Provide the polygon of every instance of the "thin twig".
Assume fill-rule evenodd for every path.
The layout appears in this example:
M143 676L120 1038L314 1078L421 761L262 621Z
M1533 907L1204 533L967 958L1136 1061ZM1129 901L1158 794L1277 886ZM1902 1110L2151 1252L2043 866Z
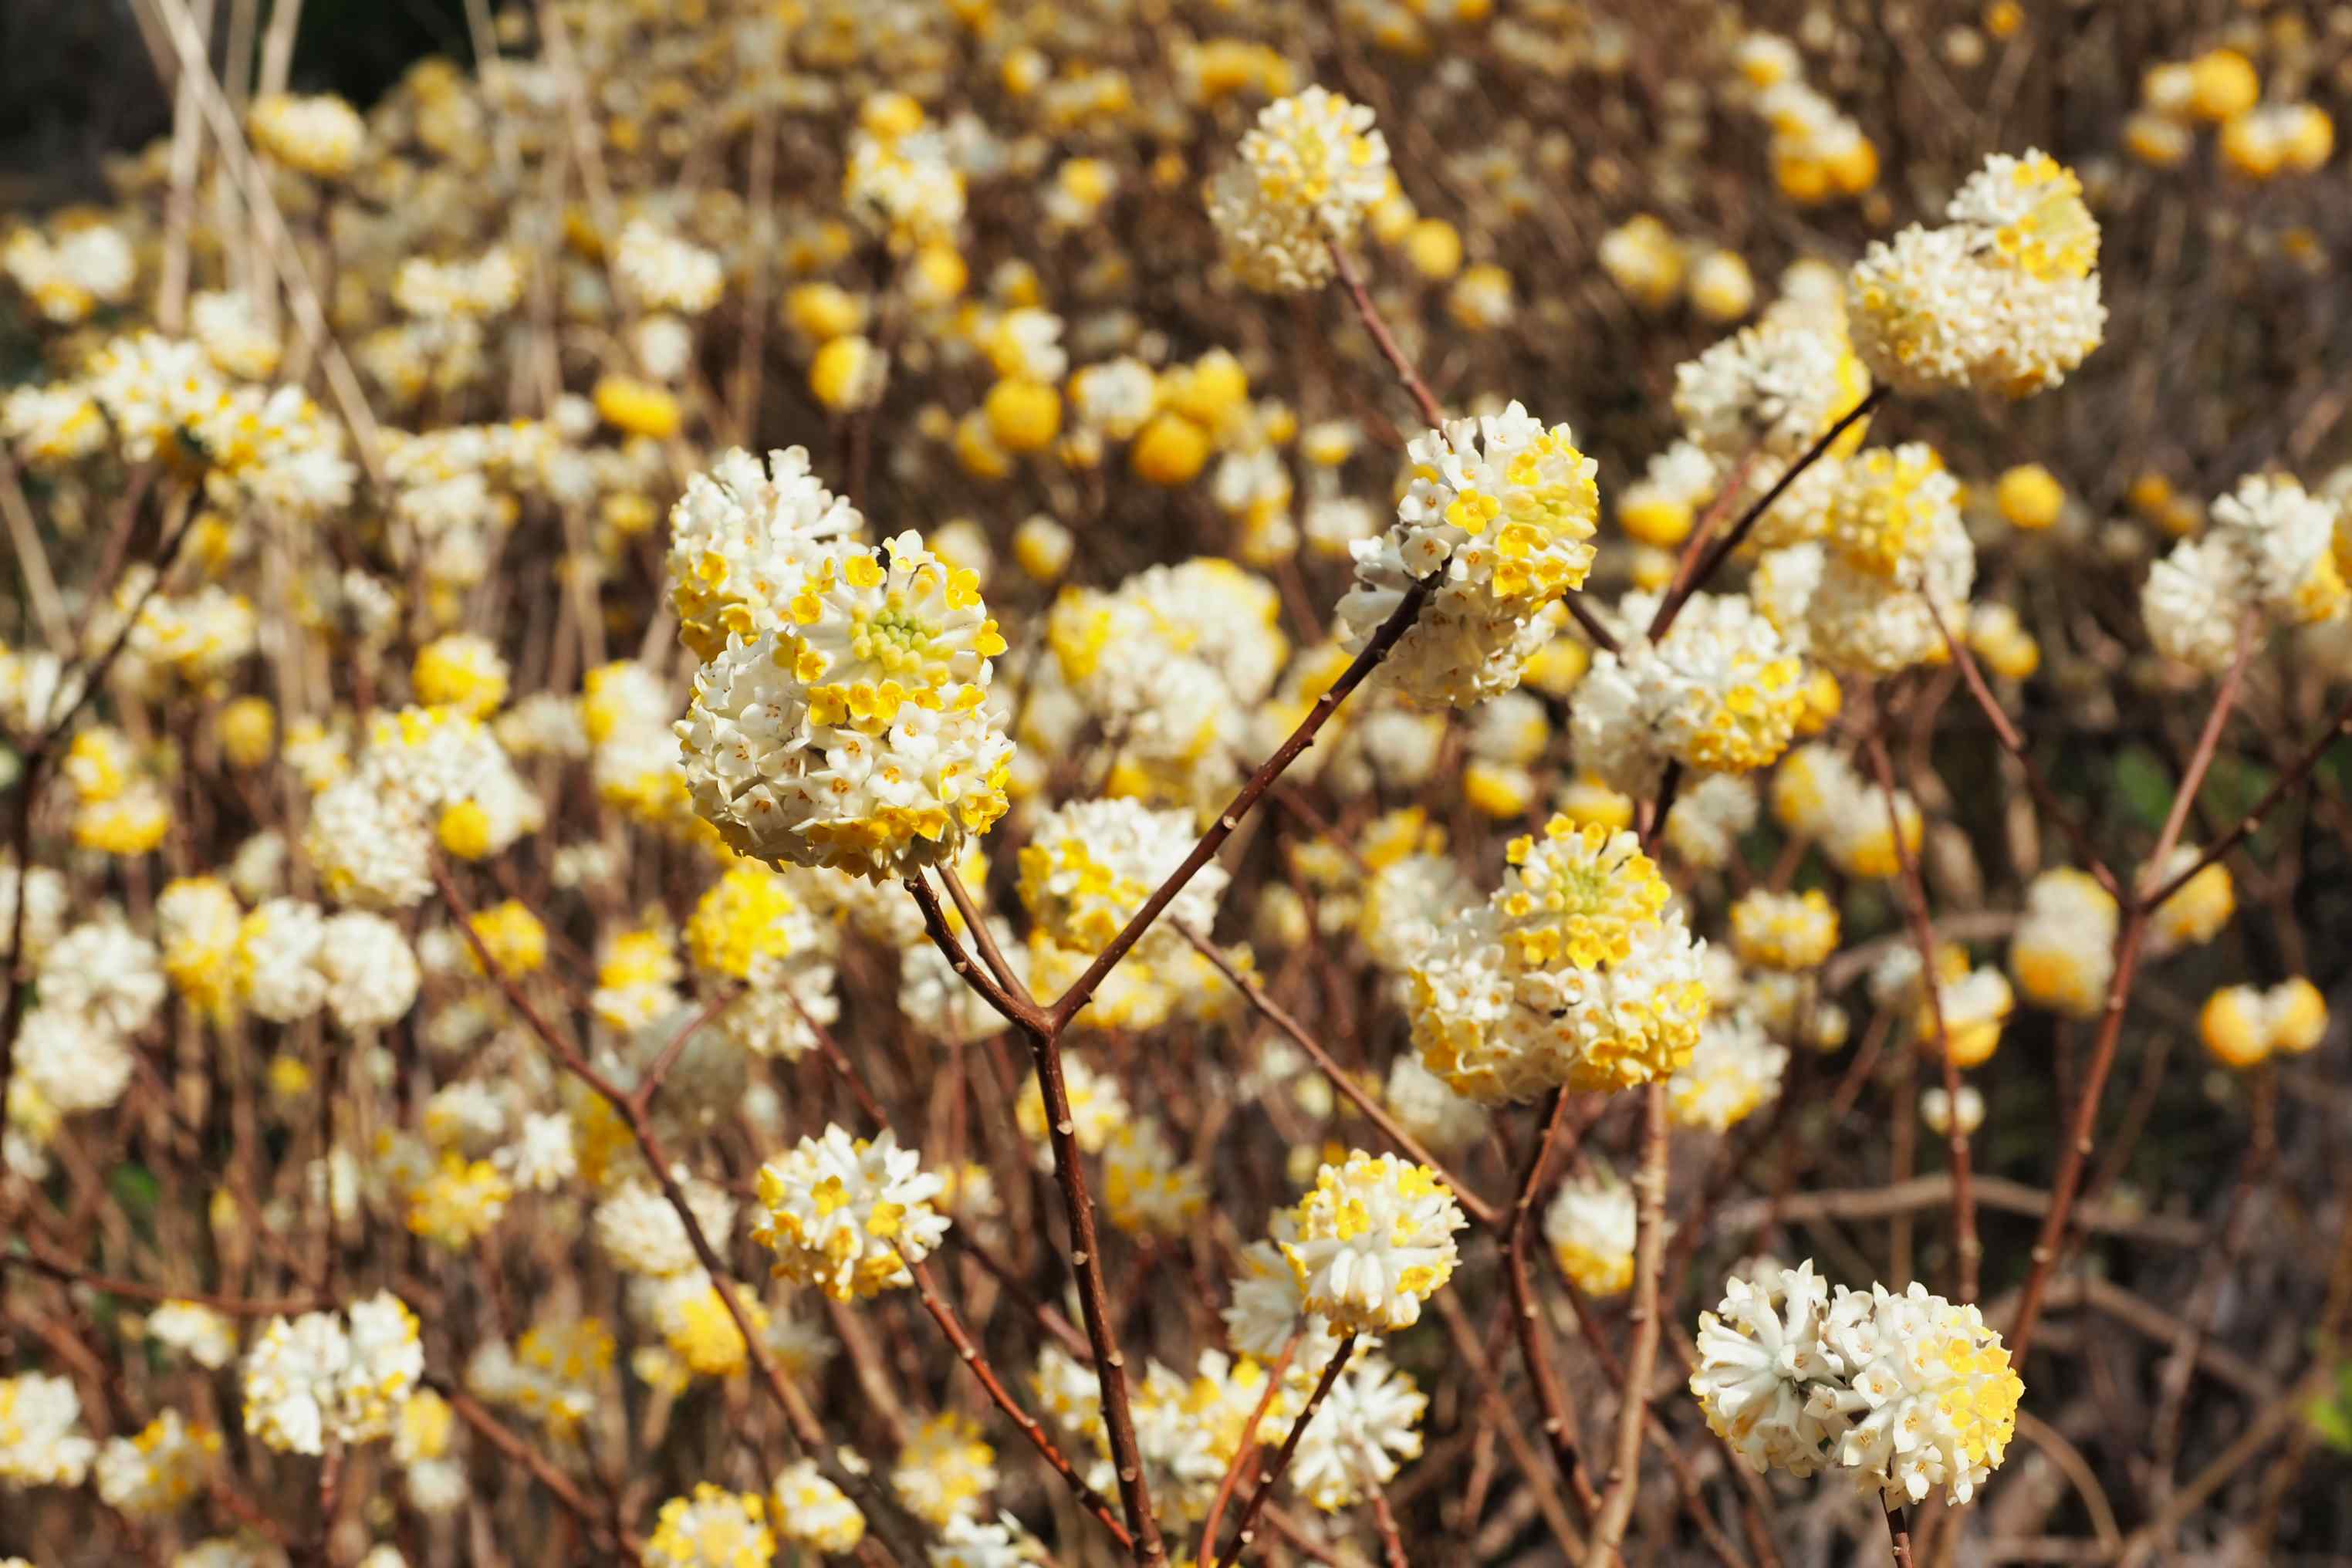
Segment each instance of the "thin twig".
M2052 1189L2052 1203L2032 1249L2031 1266L2007 1339L2013 1364L2022 1366L2065 1236L2069 1214L2094 1144L2099 1108L2117 1051L2128 997L2154 909L2144 896L2131 900L2116 946L2115 972L2108 985L2099 1026ZM2224 678L2154 850L2146 865L2162 866L2177 842L2190 806L2214 759L2255 644L2256 613L2250 611L2241 623L2234 658Z
M1633 1338L1621 1397L1615 1447L1607 1488L1584 1562L1585 1568L1607 1568L1623 1540L1638 1491L1642 1437L1661 1333L1660 1279L1664 1247L1664 1226L1668 1144L1667 1106L1664 1084L1654 1081L1643 1089L1644 1110L1641 1168L1634 1180L1639 1223L1632 1320Z
M1704 588L1741 544L1766 510L1853 425L1869 415L1888 395L1888 388L1882 384L1874 388L1817 438L1748 510L1713 547L1687 580L1677 583L1661 603L1647 634L1654 643L1663 637L1691 595Z
M1503 1213L1473 1190L1399 1121L1355 1078L1332 1058L1327 1048L1198 931L1179 922L1174 927L1255 1009L1310 1058L1340 1093L1408 1157L1435 1172L1451 1190L1466 1215L1490 1230L1501 1223Z
M1919 962L1920 984L1931 1026L1950 1113L1947 1119L1946 1138L1950 1171L1958 1300L1972 1302L1978 1294L1981 1247L1978 1233L1969 1131L1958 1110L1962 1089L1958 1066L1952 1050L1937 973L1937 943L1925 884L1916 856L1903 831L1892 765L1884 742L1885 708L1878 704L1864 737L1864 749L1884 801L1905 895L1905 910ZM1908 1118L1918 1114L1916 1105L1895 1106L1894 1115Z
M1350 1333L1341 1337L1305 1406L1297 1416L1271 1467L1260 1473L1258 1485L1245 1506L1234 1540L1219 1561L1219 1568L1232 1568L1255 1537L1255 1526L1280 1479L1285 1475L1309 1425L1350 1359L1357 1342L1357 1335Z

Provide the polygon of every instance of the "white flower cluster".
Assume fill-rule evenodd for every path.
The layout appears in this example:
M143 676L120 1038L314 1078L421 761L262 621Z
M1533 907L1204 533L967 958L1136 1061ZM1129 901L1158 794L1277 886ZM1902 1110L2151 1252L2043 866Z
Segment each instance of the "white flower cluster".
M1373 1156L1357 1151L1341 1164L1326 1164L1293 1213L1295 1238L1279 1243L1296 1275L1304 1309L1321 1317L1337 1331L1381 1333L1412 1326L1419 1319L1421 1304L1449 1279L1458 1255L1453 1234L1468 1224L1459 1204L1433 1170L1387 1154Z
M1528 658L1553 635L1556 624L1540 613L1549 601L1581 586L1593 560L1598 499L1593 461L1577 449L1568 426L1544 426L1514 400L1501 414L1451 421L1413 439L1406 448L1411 477L1394 523L1381 538L1354 545L1355 582L1338 606L1350 651L1360 651L1418 581L1435 577L1434 593L1380 668L1382 680L1427 706L1465 706L1516 686Z
M1198 837L1185 813L1152 810L1127 798L1071 802L1042 818L1019 855L1021 900L1039 935L1072 952L1091 955L1102 952L1152 893L1187 858ZM1180 926L1206 931L1213 923L1229 873L1213 861L1189 879L1137 945L1147 961L1186 945Z
M2119 911L2116 900L2089 874L2068 867L2042 871L2027 889L2026 906L2010 942L2009 967L2019 989L2033 1004L2078 1018L2093 1018L2101 1009L2115 965Z
M1690 595L1663 638L1654 643L1638 631L1621 638L1616 649L1599 649L1575 691L1571 725L1578 767L1622 794L1642 798L1654 795L1670 761L1704 773L1747 773L1774 763L1791 742L1805 700L1802 660L1788 649L1779 631L1744 595L1700 594ZM1618 617L1634 627L1645 627L1655 602L1637 594L1627 598Z
M1564 816L1552 818L1540 838L1522 837L1509 845L1511 870L1485 907L1450 926L1412 973L1411 1005L1414 1039L1423 1062L1457 1092L1486 1102L1527 1099L1562 1084L1583 1091L1626 1088L1670 1074L1687 1059L1708 1009L1700 955L1679 911L1667 911L1668 888L1631 832L1576 825Z
M824 542L860 535L865 521L856 508L829 490L812 471L806 448L795 447L768 453L765 468L756 456L737 447L719 455L708 472L693 476L670 514L668 579L671 601L679 619L681 639L700 659L712 659L724 650L730 634L751 637L775 627L778 615L821 562Z
M1267 292L1305 290L1323 285L1336 270L1327 247L1349 240L1363 216L1386 195L1390 176L1388 150L1370 110L1317 86L1267 105L1240 143L1239 157L1213 180L1207 196L1207 211L1218 233L1226 263L1247 287Z
M1908 393L1959 385L2021 398L2056 384L2100 343L2106 321L2096 270L2100 235L2074 174L2046 155L2031 150L2021 157L1995 154L1966 182L1947 209L1947 226L1930 229L1914 224L1890 242L1874 242L1850 277L1848 302L1855 345L1874 377Z
M981 600L976 574L939 558L911 531L889 541L884 552L836 538L775 610L773 628L735 637L697 672L692 706L676 727L696 808L740 852L767 861L832 867L885 880L953 858L1004 812L1012 744L987 707L993 658L1005 646Z
M667 231L647 219L638 218L624 226L614 256L614 270L640 305L650 310L674 310L699 316L717 303L724 287L724 268L718 255Z
M1821 661L1843 671L1881 677L1945 654L1943 625L1956 635L1965 627L1967 600L1975 577L1975 553L1958 510L1958 487L1934 449L1919 442L1864 452L1846 464L1831 501L1825 541L1827 553L1820 580L1808 601L1809 650Z
M764 1213L754 1224L753 1237L777 1253L776 1275L816 1287L835 1300L851 1300L911 1283L907 1263L922 1259L939 1246L950 1222L930 1205L945 1186L940 1177L922 1170L918 1151L899 1148L893 1131L886 1130L873 1141L856 1139L835 1124L820 1138L803 1137L796 1148L761 1166L757 1190Z
M2235 655L2242 627L2250 616L2273 624L2303 625L2323 621L2341 611L2349 596L2333 549L2339 509L2284 476L2252 475L2210 507L2210 526L2201 536L2181 542L2152 568L2143 595L2143 616L2158 652L2210 676L2224 673Z
M79 1396L69 1380L30 1372L0 1380L0 1488L11 1489L34 1486L79 1486L99 1449L94 1440L79 1430L80 1413Z
M1825 1468L1844 1469L1863 1490L1881 1493L1890 1504L1916 1503L1939 1486L1952 1503L1967 1502L2005 1456L2022 1386L2000 1340L1973 1305L1954 1305L1914 1282L1906 1291L1827 1289L1807 1263L1753 1281L1733 1278L1717 1311L1701 1314L1697 1365L1689 1383L1711 1426L1759 1471L1777 1468L1802 1478Z
M340 1314L321 1311L273 1319L246 1353L243 1381L246 1429L277 1450L311 1455L322 1454L326 1443L362 1443L389 1437L401 1409L415 1392L424 1366L416 1318L398 1297L383 1291Z
M366 748L353 772L323 789L313 802L304 846L330 896L341 901L377 910L406 908L431 891L430 856L436 840L450 853L471 859L497 854L545 824L545 806L519 773L492 731L459 708L411 708L374 716Z

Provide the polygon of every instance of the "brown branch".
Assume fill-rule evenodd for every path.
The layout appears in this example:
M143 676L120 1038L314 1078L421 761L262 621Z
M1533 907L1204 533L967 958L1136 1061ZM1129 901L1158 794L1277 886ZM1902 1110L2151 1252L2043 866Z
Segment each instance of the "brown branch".
M2098 1029L2052 1189L2052 1204L2032 1248L2031 1267L2008 1337L2012 1363L2022 1366L2064 1238L2070 1211L2093 1148L2098 1111L2117 1050L2128 997L2154 909L2144 896L2131 901L2117 944L2115 972L2110 981ZM2189 808L2211 764L2255 646L2256 612L2250 610L2240 624L2234 658L2222 681L2147 866L2162 866L2176 844Z
M1336 242L1328 246L1338 274L1362 324L1413 401L1424 424L1434 430L1444 424L1442 407L1408 357L1402 353L1370 295L1365 279L1345 249Z
M1634 1333L1621 1398L1616 1441L1607 1489L1583 1568L1607 1568L1623 1540L1638 1492L1641 1447L1661 1332L1660 1283L1664 1245L1664 1204L1669 1142L1665 1085L1654 1081L1645 1087L1641 1167L1634 1180L1639 1226L1632 1322Z
M1318 700L1305 719L1249 778L1178 868L1152 894L1046 1015L1053 1033L1058 1036L1106 977L1189 881L1214 855L1239 824L1299 754L1305 752L1341 703L1360 685L1411 626L1434 587L1435 574L1416 582L1337 681Z
M2231 829L2206 848L2193 864L2162 884L2158 889L2145 898L2150 907L2159 907L2200 872L2215 863L2252 834L2263 819L2298 785L2306 779L2336 740L2352 732L2352 697L2347 697L2320 735L2278 778L2253 806Z
M1290 1463L1313 1417L1351 1358L1358 1338L1351 1332L1340 1339L1304 1408L1299 1412L1272 1466L1260 1473L1259 1484L1245 1506L1234 1540L1219 1561L1219 1568L1232 1568L1254 1538L1256 1522Z
M1959 670L1965 685L1990 722L2000 744L2019 763L2034 801L2044 816L2055 821L2073 846L2084 869L2119 901L2126 895L2091 844L2085 826L2058 803L2049 784L2031 756L2023 738L1993 693L1965 639L1954 635L1933 599L1923 591L1920 596Z
M860 1554L879 1552L884 1560L910 1565L925 1560L919 1531L879 1485L845 1467L807 1400L785 1379L731 1285L732 1275L709 1239L673 1169L670 1157L636 1098L593 1068L574 1043L551 1023L513 976L491 954L472 924L472 911L457 889L444 861L435 856L430 868L442 900L478 963L558 1064L604 1098L627 1126L666 1201L679 1219L689 1244L742 1341L761 1383L777 1403L801 1447L816 1460L828 1480L857 1501L875 1530Z
M1686 581L1678 582L1662 601L1647 634L1653 642L1662 638L1691 595L1704 588L1741 544L1761 517L1814 462L1850 427L1867 416L1888 395L1889 389L1882 384L1874 388L1818 437L1747 510L1714 547Z
M1893 769L1884 742L1885 709L1880 705L1865 734L1864 748L1885 803L1905 894L1905 910L1919 962L1920 984L1933 1028L1944 1089L1951 1110L1947 1121L1946 1138L1950 1173L1958 1300L1972 1302L1978 1295L1981 1247L1978 1232L1969 1132L1958 1110L1962 1087L1958 1067L1952 1052L1937 973L1937 944L1925 882L1917 858L1902 830ZM1918 1114L1916 1105L1895 1107L1894 1114L1906 1119Z
M1123 1549L1132 1552L1136 1544L1132 1534L1112 1510L1110 1503L1082 1479L1041 1425L1014 1398L951 1306L940 1295L927 1263L918 1258L906 1260L921 1301L956 1352L1002 1413L1008 1417L1069 1487L1078 1501L1109 1531Z
M1574 1146L1575 1136L1568 1133L1570 1100L1564 1090L1554 1090L1547 1109L1543 1129L1527 1163L1502 1234L1507 1288L1510 1294L1515 1331L1537 1398L1543 1431L1558 1469L1588 1521L1597 1516L1601 1504L1580 1457L1579 1434L1564 1387L1552 1361L1541 1321L1528 1256L1532 1227L1529 1222L1555 1148Z
M938 868L940 879L971 933L973 945L995 979L1010 996L1034 1006L1034 999L1023 981L1004 957L974 897L965 887L951 862L942 861Z
M1337 1062L1323 1045L1195 930L1179 923L1174 927L1263 1016L1310 1058L1338 1090L1408 1157L1435 1172L1445 1182L1466 1214L1480 1226L1492 1229L1501 1223L1501 1211L1480 1196L1391 1115L1355 1078Z
M1257 1433L1272 1404L1284 1386L1285 1376L1301 1337L1294 1332L1266 1372L1266 1384L1252 1412L1234 1455L1225 1468L1204 1518L1198 1555L1199 1568L1212 1568L1213 1550L1222 1519L1241 1478L1258 1452Z
M642 1542L592 1503L577 1485L528 1442L499 1422L474 1396L453 1384L440 1384L438 1388L451 1411L509 1460L523 1467L583 1524L603 1549L625 1562L639 1562Z

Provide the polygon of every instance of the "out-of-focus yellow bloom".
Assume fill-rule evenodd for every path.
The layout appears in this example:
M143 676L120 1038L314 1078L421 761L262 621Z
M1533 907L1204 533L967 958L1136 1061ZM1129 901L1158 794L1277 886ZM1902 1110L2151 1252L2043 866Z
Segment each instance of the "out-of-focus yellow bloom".
M2189 63L2186 110L2190 116L2212 123L2222 123L2251 110L2260 99L2261 80L2252 62L2235 49L2217 48Z
M1039 450L1052 444L1061 429L1062 404L1059 391L1050 384L1022 378L1006 378L996 383L986 395L983 406L992 436L1006 451L1018 453Z
M837 413L867 406L878 397L884 382L884 355L871 341L861 335L852 334L834 338L822 345L812 362L808 381L810 391L826 408Z
M1443 218L1423 218L1414 224L1405 237L1405 252L1413 268L1425 278L1441 280L1452 278L1462 266L1464 248L1459 232Z
M682 413L677 397L663 388L635 377L612 374L600 377L593 389L593 403L598 415L610 425L628 434L660 440L674 437L681 427Z
M866 301L832 282L814 281L796 285L787 292L783 306L784 319L791 327L819 343L863 330L867 316Z
M2034 531L2046 530L2058 521L2065 501L2065 489L2049 469L2037 462L2013 467L2002 473L1995 488L1995 500L2002 517L2015 528Z
M1165 411L1156 416L1139 432L1129 452L1130 464L1137 476L1150 483L1166 488L1184 484L1199 474L1210 456L1211 443L1208 432L1198 423L1178 412Z

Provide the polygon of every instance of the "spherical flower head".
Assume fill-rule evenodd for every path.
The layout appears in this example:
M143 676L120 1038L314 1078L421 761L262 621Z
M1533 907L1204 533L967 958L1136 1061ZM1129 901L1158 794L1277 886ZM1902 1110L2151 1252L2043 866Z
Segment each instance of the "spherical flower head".
M2333 546L2338 510L2326 500L2311 495L2294 479L2275 475L2250 475L2241 479L2231 494L2214 501L2209 540L2227 546L2238 559L2244 592L2272 617L2292 624L2308 624L2336 616L2347 600L2347 590L2336 563Z
M0 1483L11 1489L34 1486L79 1486L98 1452L95 1441L77 1430L80 1417L79 1398L70 1380L27 1372L15 1377L0 1378Z
M867 1529L861 1510L835 1486L824 1476L814 1459L803 1459L786 1467L775 1476L771 1490L772 1509L770 1516L774 1531L782 1542L827 1555L845 1555L857 1549Z
M2008 963L2018 988L2030 1002L2079 1018L2094 1017L2102 1007L2115 960L2114 948L2120 916L2116 900L2088 874L2068 867L2042 872L2028 889L2025 910L2011 939Z
M1932 1043L1936 1039L1937 1010L1940 1011L1943 1037L1953 1062L1964 1069L1980 1065L1998 1049L2001 1030L2014 1006L2014 995L2009 979L1998 969L1962 970L1957 974L1938 980L1932 1004L1923 999L1916 1024L1920 1038Z
M697 674L694 702L677 728L697 809L739 852L771 862L834 867L884 880L953 858L1006 809L1012 745L986 707L992 657L1005 647L981 602L974 574L939 560L910 532L889 542L887 564L872 548L835 542L782 610L777 629L733 642Z
M1583 1091L1625 1088L1669 1075L1687 1059L1707 1012L1707 991L1701 976L1702 944L1694 943L1679 912L1664 912L1670 891L1631 833L1558 816L1538 839L1524 837L1508 847L1513 868L1485 909L1452 924L1412 971L1410 999L1414 1041L1424 1064L1458 1093L1487 1102L1526 1099L1563 1085Z
M2146 943L2150 956L2158 956L2211 941L2229 921L2236 909L2233 881L2226 863L2217 860L2200 868L2155 911ZM2147 880L2151 888L2159 887L2196 867L2202 855L2196 846L2180 844Z
M1800 1478L1813 1475L1828 1462L1831 1423L1811 1406L1810 1388L1835 1377L1841 1369L1832 1352L1821 1342L1829 1293L1808 1261L1797 1268L1772 1270L1754 1281L1735 1276L1727 1282L1727 1294L1714 1311L1701 1313L1696 1339L1697 1362L1688 1384L1710 1427L1758 1472L1780 1469Z
M766 1521L767 1500L757 1494L731 1492L705 1481L688 1496L672 1498L662 1506L643 1553L650 1568L768 1568L774 1557L775 1540Z
M966 209L965 177L951 161L947 140L935 129L920 127L887 136L864 129L853 134L843 180L843 203L856 218L884 236L894 253L904 254L929 246L950 244Z
M1924 563L1938 537L1959 526L1958 487L1932 447L1914 441L1893 448L1872 448L1846 463L1829 509L1826 544L1842 563L1905 588L1918 584Z
M1634 1274L1637 1215L1633 1192L1623 1182L1599 1173L1565 1183L1545 1215L1544 1235L1565 1275L1589 1296L1602 1298L1617 1295L1630 1288Z
M638 217L625 225L613 256L614 271L643 309L700 314L716 303L724 287L724 268L719 256L664 229L648 220Z
M1799 893L1780 893L1758 888L1737 900L1729 911L1734 952L1743 963L1794 973L1818 968L1835 949L1840 934L1839 914L1824 892L1817 889Z
M667 569L671 602L678 616L681 641L701 659L716 658L732 634L750 637L772 626L802 584L825 541L856 537L864 528L862 514L815 478L805 448L795 447L769 452L764 468L759 458L739 448L723 453L706 473L694 475L672 512Z
M435 639L419 649L413 670L413 683L417 701L430 706L451 706L476 718L486 718L505 702L509 684L509 668L488 638L473 634L453 633Z
M168 1513L184 1504L198 1489L223 1441L219 1433L207 1426L188 1424L176 1411L166 1411L133 1436L110 1439L98 1456L94 1479L101 1501L134 1518Z
M1789 1055L1786 1048L1770 1041L1759 1023L1744 1012L1732 1014L1711 1014L1688 1060L1668 1081L1669 1110L1676 1123L1723 1133L1779 1095Z
M2200 1035L2210 1052L2224 1065L2241 1068L2255 1065L2278 1051L2297 1055L2314 1048L2325 1036L2328 1018L2325 996L2309 980L2297 975L2266 991L2252 985L2229 986L2214 992L2200 1014Z
M1766 464L1778 471L1801 455L1868 393L1868 378L1839 331L1822 331L1812 322L1775 316L1719 342L1696 359L1678 365L1674 404L1692 442L1717 465ZM1861 432L1853 428L1840 437L1844 450L1859 444Z
M245 1427L273 1449L311 1455L321 1454L326 1442L360 1443L391 1436L398 1413L414 1393L424 1366L416 1318L398 1298L383 1291L340 1314L323 1311L272 1320L247 1353L244 1373Z
M775 1275L818 1288L834 1300L850 1301L912 1282L906 1264L927 1257L941 1241L950 1222L929 1203L944 1187L940 1176L921 1171L919 1152L900 1148L888 1129L873 1141L854 1139L839 1126L829 1126L822 1138L803 1137L795 1149L764 1164L758 1177L758 1194L765 1213L754 1225L753 1237L776 1252Z
M277 92L256 100L247 112L247 127L257 148L278 162L319 179L331 180L346 175L356 166L365 138L365 125L358 110L334 95L300 96Z
M2041 281L2086 279L2097 265L2100 238L2097 224L2084 204L2080 181L2071 170L2036 150L2019 157L1997 153L1965 182L1948 207L1950 221L1990 233L1997 264Z
M1672 894L1654 862L1643 853L1633 834L1591 825L1580 826L1563 816L1554 816L1539 837L1523 835L1506 847L1510 868L1491 903L1516 958L1525 967L1546 967L1562 963L1591 971L1632 956L1635 932L1657 925Z
M1104 1152L1103 1203L1107 1215L1120 1230L1141 1237L1176 1237L1184 1235L1203 1209L1207 1196L1201 1170L1181 1161L1159 1124L1148 1119L1128 1121L1112 1135Z
M1321 286L1335 271L1327 246L1349 240L1365 213L1383 198L1389 179L1389 153L1370 110L1318 86L1267 105L1240 143L1239 157L1211 184L1207 204L1228 264L1247 286L1265 291L1301 290Z
M337 1025L352 1031L381 1028L404 1016L415 1001L421 982L421 970L414 952L399 927L380 916L363 910L350 910L330 917L322 929L317 962L326 983L325 1004Z
M1514 686L1528 657L1552 636L1552 624L1538 615L1546 602L1581 586L1593 560L1598 503L1594 462L1576 448L1568 426L1544 426L1515 401L1498 415L1453 421L1417 438L1407 447L1411 476L1393 526L1379 540L1357 542L1355 584L1339 605L1350 652L1360 651L1417 580L1438 578L1431 601L1383 664L1384 677L1418 701L1433 706L1464 704Z
M660 1279L686 1273L701 1266L683 1222L659 1188L649 1181L638 1180L621 1186L595 1208L592 1226L600 1247L616 1267L632 1273ZM682 1183L688 1207L711 1245L721 1247L731 1232L736 1214L735 1201L724 1188L696 1179ZM581 1163L586 1166L593 1145L583 1138Z
M1747 773L1775 763L1791 742L1805 702L1804 667L1774 626L1744 595L1692 595L1664 640L1656 645L1647 705L1654 710L1657 742L1664 754L1694 769L1713 773ZM1595 654L1595 670L1610 655Z
M1103 951L1156 889L1180 867L1197 841L1188 813L1155 810L1129 799L1072 802L1043 818L1019 854L1020 896L1036 929L1067 949L1093 955ZM1214 863L1202 868L1181 889L1141 942L1147 958L1184 944L1179 926L1206 931L1212 924L1229 875Z
M1849 278L1848 308L1854 345L1874 378L1908 393L1960 385L2021 398L2055 384L2099 345L2106 321L2095 265L2097 234L2070 174L2035 153L2023 160L1998 159L1970 183L1949 226L1933 229L1913 226L1888 242L1874 242Z
M1314 1187L1292 1212L1297 1239L1280 1244L1298 1281L1306 1310L1322 1314L1338 1331L1385 1333L1417 1322L1422 1303L1447 1281L1458 1257L1454 1234L1468 1223L1459 1205L1433 1170L1385 1154L1375 1157L1358 1151L1341 1164L1322 1166Z
M1836 1426L1833 1450L1837 1463L1864 1489L1877 1491L1891 1504L1916 1503L1940 1485L1949 1503L1966 1503L2004 1458L2023 1388L1998 1333L1986 1325L1975 1305L1954 1305L1915 1282L1900 1296L1874 1284L1868 1294L1841 1289L1826 1316L1822 1333L1846 1373L1837 1384L1816 1384L1808 1402Z
M1968 596L1975 580L1975 552L1967 531L1955 512L1936 521L1914 542L1890 577L1870 560L1832 552L1806 608L1806 644L1809 656L1832 671L1884 678L1919 663L1948 658L1948 632L1955 637L1965 631Z
M756 865L733 866L699 899L685 930L688 947L698 972L730 979L768 983L793 959L810 957L821 936L817 915L787 875Z
M2242 557L2221 538L2184 540L2151 567L2141 598L2142 617L2154 648L2161 656L2215 678L2225 672L2234 658L2251 591Z
M951 1412L931 1417L901 1448L890 1476L893 1489L912 1513L941 1529L977 1515L982 1497L997 1483L994 1449L982 1438L979 1426L970 1418Z
M1320 1511L1338 1513L1394 1481L1402 1461L1419 1456L1423 1446L1419 1425L1429 1402L1411 1376L1375 1353L1356 1355L1335 1379L1300 1438L1286 1479L1297 1492ZM1305 1368L1294 1366L1294 1373L1304 1377Z

